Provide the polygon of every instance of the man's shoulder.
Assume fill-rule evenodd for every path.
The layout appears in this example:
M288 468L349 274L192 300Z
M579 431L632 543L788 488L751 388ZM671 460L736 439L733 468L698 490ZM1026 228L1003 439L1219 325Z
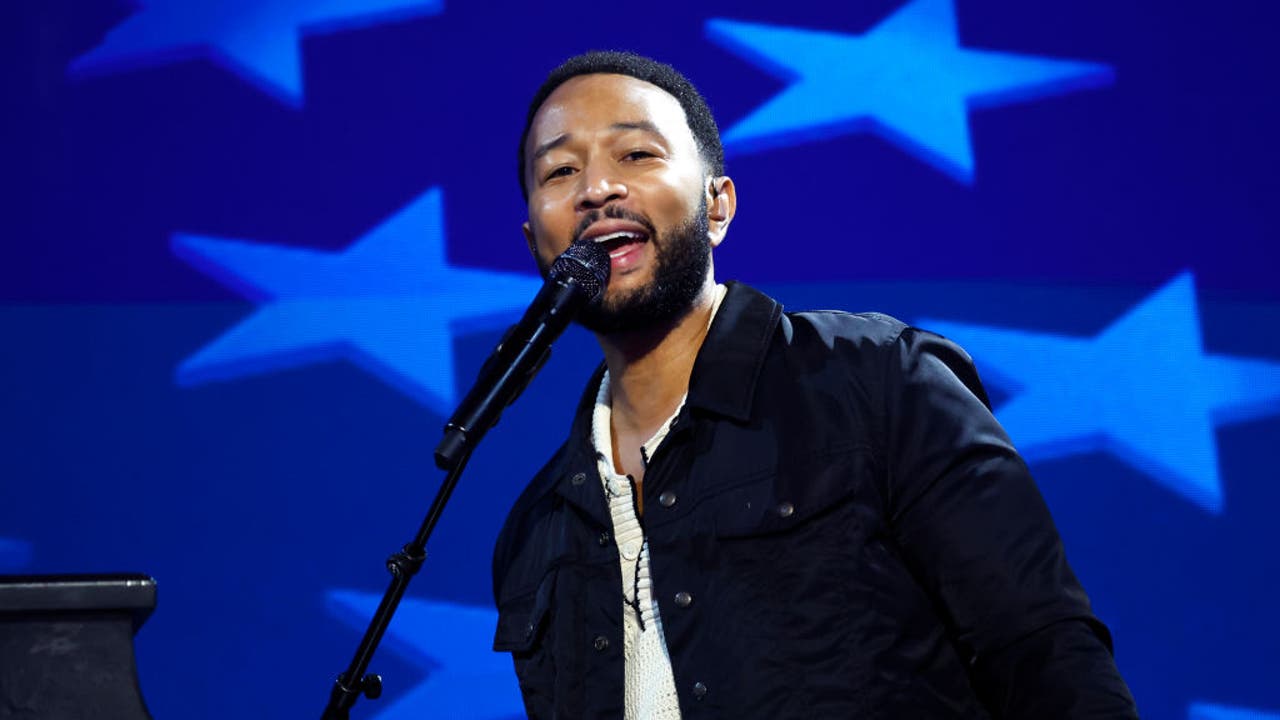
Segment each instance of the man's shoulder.
M892 346L910 328L908 324L888 314L874 311L853 311L838 309L808 309L782 312L782 306L777 299L752 286L736 281L728 281L729 293L724 304L728 310L725 314L731 318L727 337L749 332L757 327L773 331L775 343L780 338L784 344L804 346L810 342L821 341L830 348L836 340L853 341L859 345Z
M537 504L541 498L554 490L555 479L561 476L570 451L570 441L566 440L555 451L537 472L532 477L516 500L512 507L512 516L519 511L527 510Z
M814 349L854 353L860 355L879 354L889 350L907 333L913 330L910 325L890 315L880 312L853 312L841 310L819 309L783 313L782 340L787 346L799 349Z
M527 484L509 510L495 543L493 559L493 588L496 600L504 582L509 566L524 544L524 538L530 534L530 528L537 524L538 518L550 511L549 497L555 490L555 479L559 477L569 449L567 442L560 446L552 456Z
M865 337L871 340L892 343L910 325L890 315L874 311L855 312L835 309L814 309L784 313L791 321L805 323L822 332L851 337Z
M556 479L563 475L566 465L576 459L581 462L583 450L591 448L587 447L591 412L594 406L596 391L599 387L604 373L604 366L601 362L587 380L575 410L567 437L531 479L512 506L511 516L521 514L536 505L541 498L554 490Z
M967 376L972 370L973 360L965 350L944 336L918 327L881 312L849 312L837 310L810 310L783 314L791 326L784 329L787 344L811 353L816 346L819 352L832 353L848 362L852 368L905 371L917 365L922 356L935 357L948 365L952 370ZM975 375L970 382L977 384Z

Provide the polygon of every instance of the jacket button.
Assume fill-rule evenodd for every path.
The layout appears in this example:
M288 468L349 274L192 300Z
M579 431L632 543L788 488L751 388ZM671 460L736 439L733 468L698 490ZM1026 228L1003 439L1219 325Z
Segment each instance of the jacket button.
M695 699L700 700L706 695L707 691L705 684L699 681L694 684L692 693L693 692Z
M682 591L675 594L674 601L676 605L682 608L686 608L690 606L692 602L692 596L687 592Z
M794 514L795 508L791 502L782 502L777 508L778 515L782 518L788 518Z
M586 478L585 473L580 472L573 475L571 479L571 483L576 486L580 486L584 483Z
M676 502L676 495L669 491L667 491L660 494L658 500L660 505L667 508L672 507Z
M607 637L603 636L597 636L593 642L593 647L598 651L603 651L609 648L610 643Z
M606 532L601 532L597 539L598 543L601 547L607 546L610 540L610 536L609 532L605 531Z
M526 638L530 637L533 635L536 628L534 622L530 622L526 625L525 630Z

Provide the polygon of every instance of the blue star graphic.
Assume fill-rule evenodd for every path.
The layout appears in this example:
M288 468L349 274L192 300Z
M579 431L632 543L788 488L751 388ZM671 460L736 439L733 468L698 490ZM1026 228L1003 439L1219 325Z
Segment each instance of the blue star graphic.
M1109 451L1211 513L1223 510L1214 425L1280 412L1280 362L1204 353L1193 276L1185 271L1090 339L921 318L919 325L953 338L972 352L982 373L1014 394L996 413L1014 441L1029 459L1041 459L1097 450Z
M433 187L341 252L317 251L182 234L172 237L174 253L262 305L255 312L182 363L176 375L180 384L194 384L339 358L350 359L421 401L447 413L455 402L452 331L490 328L522 311L543 283L533 276L452 267L445 258L442 191Z
M1115 76L1108 65L962 48L959 44L952 0L913 0L866 33L854 35L715 19L706 22L708 37L791 84L787 88L728 129L722 137L727 151L750 151L864 130L871 130L962 182L973 183L974 165L967 115L969 108L1001 105L1076 89L1109 84Z
M300 105L303 93L299 35L308 32L329 32L411 17L433 15L443 11L443 0L151 0L141 3L141 9L107 34L102 44L73 60L70 70L82 73L108 72L199 57L212 58L288 104Z
M32 553L30 544L22 540L0 537L0 573L17 571L27 566L30 562Z
M491 650L498 615L492 609L407 598L401 602L385 637L385 645L426 670L427 679L374 716L374 720L418 720L429 710L432 717L502 720L526 717L509 655ZM332 590L327 593L327 605L331 612L352 627L363 630L380 602L381 595L345 590Z
M1188 720L1280 720L1280 713L1233 707L1204 703L1195 703L1190 706L1188 714Z

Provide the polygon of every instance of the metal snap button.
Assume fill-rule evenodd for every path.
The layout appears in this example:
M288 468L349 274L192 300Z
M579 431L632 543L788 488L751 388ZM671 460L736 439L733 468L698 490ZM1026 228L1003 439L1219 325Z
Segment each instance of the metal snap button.
M783 502L778 506L777 511L778 515L782 518L788 518L794 514L795 508L791 502Z
M576 486L582 485L585 481L585 473L580 472L573 475L571 479L571 483Z
M610 540L610 536L609 532L605 531L606 532L601 532L597 539L598 543L601 547L607 546Z
M593 642L593 647L598 651L603 651L609 648L610 643L608 638L604 636L597 636Z
M693 689L693 694L696 700L701 700L706 695L707 691L705 684L699 681L694 684Z
M686 608L690 606L692 602L692 596L687 592L682 591L675 594L674 601L676 605L682 608Z
M676 502L676 495L669 491L661 493L658 499L660 505L667 508L672 507Z

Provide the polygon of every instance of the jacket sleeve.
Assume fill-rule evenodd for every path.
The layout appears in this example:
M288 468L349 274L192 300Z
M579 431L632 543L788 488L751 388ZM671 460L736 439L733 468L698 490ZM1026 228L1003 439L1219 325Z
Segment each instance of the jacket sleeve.
M993 415L971 359L961 348L940 336L907 327L898 337L885 369L886 506L893 532L913 573L933 598L969 668L971 681L983 702L996 718L1137 718L1135 704L1112 658L1110 634L1091 612L1088 599L1066 561L1061 540L1028 469Z

